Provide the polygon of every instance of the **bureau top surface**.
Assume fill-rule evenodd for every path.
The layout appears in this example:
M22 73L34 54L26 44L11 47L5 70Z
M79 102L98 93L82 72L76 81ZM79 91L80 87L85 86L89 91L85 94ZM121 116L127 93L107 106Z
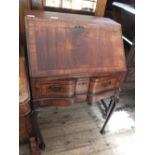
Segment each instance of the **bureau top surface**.
M89 74L111 72L125 71L126 69L125 58L122 40L121 25L112 20L107 18L96 17L83 15L77 15L62 13L51 12L35 11L28 11L25 18L26 24L27 41L29 64L31 78L32 77L62 76L67 75Z
M120 25L120 24L108 18L98 17L87 15L81 15L75 14L65 13L55 12L41 11L27 10L29 11L25 11L27 12L25 13L27 17L32 18L34 17L42 20L44 19L47 20L45 19L56 20L63 20L67 21L65 20L72 21L85 22L89 23L87 22L102 24L109 24L109 25L111 24Z

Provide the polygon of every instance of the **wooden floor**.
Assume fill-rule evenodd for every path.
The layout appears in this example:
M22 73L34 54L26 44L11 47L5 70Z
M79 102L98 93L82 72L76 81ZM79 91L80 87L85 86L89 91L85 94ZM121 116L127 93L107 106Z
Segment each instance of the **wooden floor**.
M120 98L120 102L117 106L114 113L111 118L107 126L105 135L101 135L99 131L103 125L104 119L100 111L102 110L101 105L99 104L94 104L93 106L89 106L85 103L81 104L76 104L72 106L66 107L49 107L39 113L39 122L42 133L45 140L46 146L46 150L42 151L42 155L134 155L134 126L135 128L134 119L134 98L131 94L127 96L125 95ZM20 147L20 155L29 155L28 146L25 145Z

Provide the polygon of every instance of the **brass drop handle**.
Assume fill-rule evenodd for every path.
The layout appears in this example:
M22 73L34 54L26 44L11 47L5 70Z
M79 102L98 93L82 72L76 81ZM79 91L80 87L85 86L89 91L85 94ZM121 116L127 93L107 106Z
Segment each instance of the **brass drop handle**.
M110 81L102 83L101 84L102 87L106 87L112 84L112 82Z
M74 27L75 29L76 34L77 33L81 33L85 32L85 28L83 26L79 25L75 25Z
M80 25L76 25L75 28L84 29L84 27Z
M50 91L59 92L64 90L64 87L60 86L49 86L48 89Z

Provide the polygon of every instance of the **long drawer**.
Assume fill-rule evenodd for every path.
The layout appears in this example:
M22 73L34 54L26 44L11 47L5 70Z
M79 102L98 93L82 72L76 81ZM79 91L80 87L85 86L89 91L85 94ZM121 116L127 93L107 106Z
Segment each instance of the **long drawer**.
M114 96L116 91L114 90L110 90L103 93L97 94L96 95L90 94L87 96L87 102L90 103L94 103L101 100L101 99L105 99L111 96Z
M57 98L66 97L70 97L74 96L75 92L76 80L74 79L58 80L53 80L49 78L44 78L40 79L35 79L31 80L32 92L33 99L34 98L43 98L50 97L55 98L53 97Z
M35 101L34 99L33 103L36 107L40 107L53 106L68 106L73 104L74 102L74 97L70 97L72 98L50 98L46 99L45 98L43 99L37 100Z

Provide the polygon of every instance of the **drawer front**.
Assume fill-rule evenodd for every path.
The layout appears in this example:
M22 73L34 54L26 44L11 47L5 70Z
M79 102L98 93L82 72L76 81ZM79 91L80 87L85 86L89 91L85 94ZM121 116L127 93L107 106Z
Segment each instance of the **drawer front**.
M114 90L109 90L111 91L106 91L106 92L95 95L88 95L87 100L88 103L92 103L91 104L101 100L101 99L105 99L115 95L116 91Z
M38 107L55 106L68 106L73 104L74 102L74 98L54 98L56 99L52 98L54 99L43 100L37 101L33 101L33 104Z
M90 94L94 94L101 93L105 91L119 87L120 81L120 80L119 76L107 76L109 77L96 78L92 78L90 82L89 88L89 92Z
M43 80L38 80L32 81L32 94L33 98L48 97L53 97L51 98L58 97L70 97L74 96L75 92L75 88L76 80L74 79L63 80L59 80L55 81L47 79L47 80L45 79Z
M76 89L76 94L80 94L87 93L88 92L89 82L89 78L79 78L78 80L77 78Z

